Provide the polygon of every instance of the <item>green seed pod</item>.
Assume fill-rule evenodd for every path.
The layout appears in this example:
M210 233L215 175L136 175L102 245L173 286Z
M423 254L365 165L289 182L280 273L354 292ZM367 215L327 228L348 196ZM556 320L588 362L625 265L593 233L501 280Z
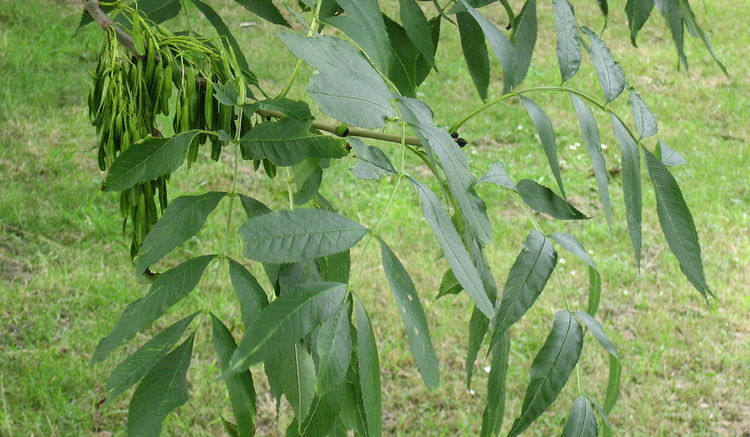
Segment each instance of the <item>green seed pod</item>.
M149 89L153 89L153 85L155 77L156 69L156 60L155 56L156 52L156 48L152 37L148 37L147 41L146 64L146 70L145 74L146 84L148 85Z
M213 85L211 81L207 78L204 99L204 110L205 128L208 130L213 130L214 124L214 118L213 111L214 107L213 100Z
M167 207L168 203L166 178L161 177L157 179L158 183L158 190L160 206L160 210L162 214Z
M263 159L262 161L264 169L269 178L275 178L277 172L275 171L277 170L275 165L268 160L267 159Z

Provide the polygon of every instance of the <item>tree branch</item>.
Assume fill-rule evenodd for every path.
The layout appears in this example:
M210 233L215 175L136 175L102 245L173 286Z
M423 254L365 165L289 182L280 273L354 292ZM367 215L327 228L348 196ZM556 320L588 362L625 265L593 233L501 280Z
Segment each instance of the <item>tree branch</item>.
M102 10L97 0L83 0L83 7L100 27L104 29L111 27L114 29L118 40L134 57L141 58L146 55L138 53L132 37L117 24Z

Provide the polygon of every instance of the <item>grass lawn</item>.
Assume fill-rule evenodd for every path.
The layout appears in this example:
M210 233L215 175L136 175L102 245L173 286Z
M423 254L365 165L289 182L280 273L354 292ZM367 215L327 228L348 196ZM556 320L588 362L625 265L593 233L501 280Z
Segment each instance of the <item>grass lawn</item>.
M630 46L621 1L615 1L606 39L629 79L659 118L660 137L688 158L689 164L674 170L694 215L701 239L708 280L719 298L707 306L681 273L659 230L650 184L644 179L644 262L639 275L635 271L625 225L618 152L606 118L599 116L611 177L615 222L611 233L598 203L594 180L572 109L565 95L534 95L555 122L564 176L572 201L595 219L588 222L563 224L538 217L544 230L573 232L592 253L604 277L600 316L610 337L618 344L624 365L621 398L610 418L620 436L750 436L750 180L750 74L750 34L744 30L750 17L750 2L719 0L692 2L732 78L726 78L695 39L687 41L690 71L677 71L675 49L659 17L651 20L639 37L640 49ZM0 436L124 436L128 395L108 408L97 408L107 373L124 353L94 368L87 363L98 340L109 331L125 305L147 291L133 276L115 196L99 191L100 178L94 154L95 132L87 120L85 100L102 35L93 25L72 36L81 13L78 1L0 0L0 241ZM420 382L392 296L383 278L375 243L353 249L353 285L372 313L382 365L385 435L449 436L478 434L484 397L485 363L477 363L476 394L467 392L463 380L466 328L471 305L465 295L434 299L445 264L419 210L417 197L403 185L380 231L410 271L421 294L441 364L442 387L432 393ZM478 173L494 162L504 162L514 179L531 178L550 186L552 181L532 125L516 100L482 113L463 128L460 135L472 142L467 150ZM225 390L218 380L208 320L203 320L190 373L191 400L166 420L165 435L188 436L222 435L220 415L230 416ZM446 25L438 56L439 74L420 88L420 97L431 104L440 123L448 124L480 103L458 50L457 31ZM528 368L562 302L558 283L552 280L533 310L514 328L505 430L518 412L528 378ZM228 18L266 90L280 90L294 61L278 39L263 33L272 27L221 0ZM374 226L395 181L362 182L349 173L353 158L336 163L324 182L323 192L348 215L368 226ZM487 255L500 285L531 226L509 196L496 187L482 186L496 235ZM170 320L198 309L213 309L239 326L240 320L226 272L208 270L200 287L169 313ZM228 190L232 176L228 161L212 163L206 153L194 169L177 171L172 196L211 189ZM524 86L558 83L550 2L540 2L540 34L535 60ZM581 364L583 389L602 400L607 377L606 356L588 336ZM249 167L240 170L240 188L278 209L285 206L286 196L284 180L269 180ZM168 263L218 249L227 207L220 205L205 230L170 257ZM555 404L525 435L557 435L578 389L573 379ZM561 280L575 309L585 306L585 265L562 253ZM260 435L282 435L275 424L274 405L258 371ZM572 85L600 96L592 65L587 58ZM575 2L579 20L593 28L602 26L593 1ZM620 97L612 106L631 121L625 97ZM424 175L425 169L411 159L406 165L411 175ZM290 97L301 97L306 79L298 79ZM502 90L496 73L490 96L499 96ZM291 409L283 405L279 422L288 423ZM397 145L380 145L395 159ZM191 24L203 29L194 10ZM256 26L238 28L245 21L259 21ZM239 242L230 251L239 257ZM142 334L129 350L148 337Z

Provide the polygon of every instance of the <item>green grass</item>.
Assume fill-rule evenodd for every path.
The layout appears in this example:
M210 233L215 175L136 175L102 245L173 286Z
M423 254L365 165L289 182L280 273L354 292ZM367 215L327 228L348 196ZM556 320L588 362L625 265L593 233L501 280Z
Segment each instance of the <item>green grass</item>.
M635 272L625 227L615 141L605 128L609 121L599 114L612 182L616 219L611 234L596 200L595 184L570 105L563 95L534 95L555 122L566 183L575 204L595 217L591 222L563 224L539 218L545 231L568 230L592 250L604 278L601 317L609 334L620 347L624 368L621 399L610 418L621 436L750 435L750 298L746 292L750 277L750 182L745 174L750 162L748 119L750 113L749 34L741 31L750 17L750 3L721 0L694 3L732 77L727 80L694 39L687 42L691 71L677 71L675 50L658 18L640 34L641 49L629 45L620 5L605 36L630 80L658 116L661 137L687 157L690 165L675 170L699 228L709 282L719 298L708 307L683 278L659 231L650 184L645 181L644 262L640 275ZM115 197L98 191L101 176L95 166L95 131L87 122L85 99L102 34L93 26L71 37L80 15L78 2L0 0L0 272L0 436L48 436L123 435L128 401L97 409L106 376L116 360L91 368L87 362L99 338L107 333L126 304L146 292L133 276ZM419 211L416 197L403 185L380 231L410 271L421 293L441 363L442 386L430 393L419 379L391 296L381 272L375 244L355 247L353 286L371 310L383 367L385 435L476 435L480 423L486 375L478 362L475 394L468 394L463 383L465 333L470 305L464 295L433 300L445 265ZM460 134L471 141L472 165L482 172L493 162L504 162L516 180L526 177L552 183L532 126L516 101L482 113L463 128ZM230 414L208 342L208 324L203 320L190 373L191 400L167 420L165 435L221 435L220 416ZM478 104L452 30L448 28L437 59L440 73L420 89L420 97L431 104L439 121L447 124ZM519 409L531 362L562 302L557 284L552 281L535 307L514 330L506 426ZM346 171L353 161L345 158L327 174L323 190L348 216L374 227L395 181L363 182ZM239 30L238 22L258 20L225 3L228 17L266 90L280 90L293 59L277 39L263 33L273 28L265 24ZM530 226L508 196L495 187L482 187L496 235L488 253L497 281L501 283ZM212 309L239 324L225 272L209 268L199 289L169 313L171 321L193 309ZM227 159L215 165L204 156L202 165L175 173L173 195L211 189L228 189L232 178ZM286 205L285 183L242 168L238 186L277 208ZM606 357L589 337L581 364L584 390L601 399L606 381ZM198 236L167 261L174 264L189 255L217 250L226 217L225 202ZM545 30L525 87L558 82L553 35ZM540 436L558 433L577 388L573 380L558 401L526 434ZM585 267L564 253L559 268L573 307L585 302ZM276 436L272 402L257 371L261 432ZM599 96L594 72L588 60L573 85ZM592 2L582 2L577 13L591 28L602 25ZM541 2L540 28L552 28L549 2ZM409 159L406 167L411 174L426 177L426 169ZM612 105L629 120L624 97ZM302 96L304 79L298 79L291 96ZM283 406L280 422L289 421L289 408ZM396 158L396 145L381 145ZM496 79L490 94L501 93ZM192 24L204 28L194 14ZM240 253L236 241L230 253ZM142 335L128 350L148 337Z

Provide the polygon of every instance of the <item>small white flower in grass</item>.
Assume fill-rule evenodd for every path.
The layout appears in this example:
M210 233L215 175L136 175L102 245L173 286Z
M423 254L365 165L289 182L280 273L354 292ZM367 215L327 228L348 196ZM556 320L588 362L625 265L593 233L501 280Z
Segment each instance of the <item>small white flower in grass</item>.
M601 149L604 150L608 149L608 146L607 145L602 143L601 145Z
M490 366L486 366L482 369L487 373L489 373L491 371L491 367Z
M523 126L522 125L518 125L517 127L517 131L518 129L519 131L523 129Z
M561 257L560 259L559 257L559 262L560 264L564 264L566 263L566 259Z
M466 391L468 392L467 393L472 396L476 394L475 390L471 389L470 389Z

